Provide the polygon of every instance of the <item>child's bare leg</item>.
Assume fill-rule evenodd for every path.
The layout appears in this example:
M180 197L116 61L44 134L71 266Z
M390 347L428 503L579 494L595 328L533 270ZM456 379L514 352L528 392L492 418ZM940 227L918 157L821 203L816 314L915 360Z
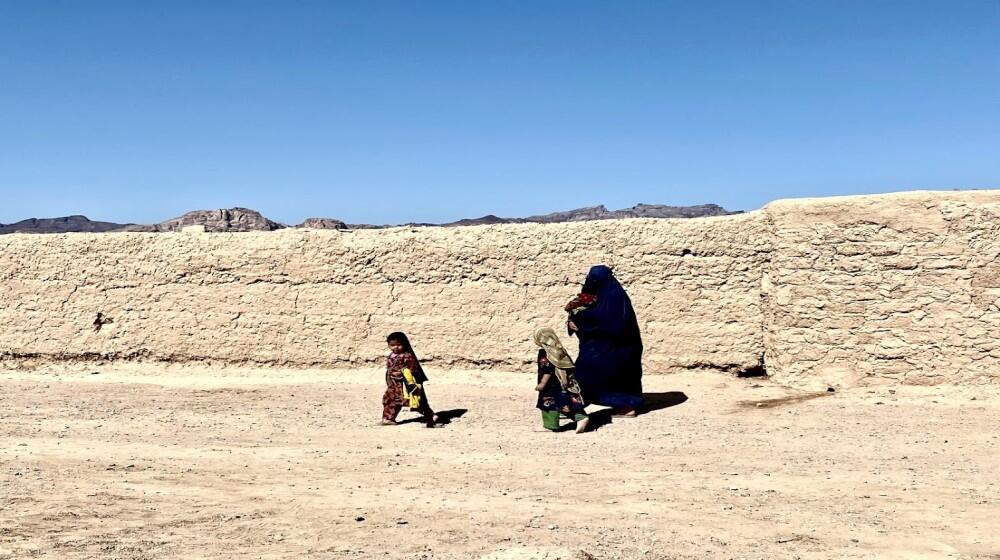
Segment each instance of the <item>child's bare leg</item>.
M584 412L579 412L581 413L576 413L574 417L576 422L576 433L582 433L586 430L590 420L588 415Z

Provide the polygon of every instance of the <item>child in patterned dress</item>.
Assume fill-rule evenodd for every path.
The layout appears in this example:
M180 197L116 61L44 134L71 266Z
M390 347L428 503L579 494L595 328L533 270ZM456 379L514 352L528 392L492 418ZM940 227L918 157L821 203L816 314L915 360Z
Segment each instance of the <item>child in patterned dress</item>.
M404 406L421 413L426 427L434 428L438 419L430 407L423 385L427 379L406 335L401 332L393 332L386 338L390 353L387 358L386 377L387 388L383 396L383 406L382 425L397 425L396 418Z

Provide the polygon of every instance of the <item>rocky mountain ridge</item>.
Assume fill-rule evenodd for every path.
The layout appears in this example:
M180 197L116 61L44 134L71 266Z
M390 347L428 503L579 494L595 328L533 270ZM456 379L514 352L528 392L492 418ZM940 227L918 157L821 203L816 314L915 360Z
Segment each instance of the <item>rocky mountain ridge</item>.
M474 225L478 223L556 223L582 221L636 218L689 218L728 215L742 213L730 211L716 204L708 204L692 206L677 206L641 204L629 208L611 211L602 205L527 217L522 219L506 219L491 215L476 219L468 219L442 225Z
M207 232L229 232L272 231L288 227L283 224L268 219L257 211L245 208L236 207L229 209L205 210L190 211L181 216L153 225L125 226L122 231L131 231L158 232L179 231L188 226L198 225L203 226Z
M78 215L53 218L32 218L9 224L0 224L0 234L24 232L41 233L87 232L100 232L117 231L135 225L89 220L86 216Z
M118 231L145 232L163 232L178 231L188 226L203 225L207 232L231 232L272 231L289 227L317 229L371 229L395 227L391 225L350 224L331 218L310 218L295 226L290 226L268 219L259 212L251 209L236 207L230 209L198 210L155 224L120 224L111 222L93 221L82 215L53 218L29 219L11 224L0 224L0 234L19 233L111 232ZM602 205L522 218L506 218L490 215L477 218L469 218L441 224L427 223L411 223L402 225L425 227L447 227L515 223L552 223L633 218L688 218L737 214L714 204L691 206L676 206L639 204L630 208L612 211Z

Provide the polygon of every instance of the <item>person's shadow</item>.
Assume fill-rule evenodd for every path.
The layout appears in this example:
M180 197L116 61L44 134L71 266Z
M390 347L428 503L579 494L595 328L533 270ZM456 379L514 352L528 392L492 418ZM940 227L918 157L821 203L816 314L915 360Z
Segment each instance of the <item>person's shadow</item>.
M685 393L677 391L671 391L669 392L644 393L644 397L645 403L637 415L641 416L652 412L676 406L682 404L689 399ZM588 427L588 431L593 431L613 422L614 417L612 408L605 408L589 415L590 419Z
M687 401L688 397L685 393L677 391L669 391L671 392L644 393L645 404L641 412L643 414L679 405Z
M453 409L449 410L439 411L436 413L439 419L439 424L448 424L453 420L461 417L469 411L466 409Z
M462 408L439 411L434 412L438 418L437 425L444 425L449 424L453 420L461 417L467 413L469 409L460 409ZM406 424L410 423L423 422L423 416L417 416L398 421L398 424Z

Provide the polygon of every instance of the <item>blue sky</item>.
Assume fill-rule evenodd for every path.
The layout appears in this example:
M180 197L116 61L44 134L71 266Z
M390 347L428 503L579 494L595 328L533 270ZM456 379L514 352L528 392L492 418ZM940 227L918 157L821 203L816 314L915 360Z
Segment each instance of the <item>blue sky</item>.
M79 213L110 221L157 222L195 208L248 206L287 224L318 215L360 222L442 221L491 213L520 216L602 203L615 209L641 202L683 205L714 202L731 209L753 209L778 198L909 190L1000 187L1000 0L591 2L587 1L389 2L276 1L150 2L0 1L0 222Z

